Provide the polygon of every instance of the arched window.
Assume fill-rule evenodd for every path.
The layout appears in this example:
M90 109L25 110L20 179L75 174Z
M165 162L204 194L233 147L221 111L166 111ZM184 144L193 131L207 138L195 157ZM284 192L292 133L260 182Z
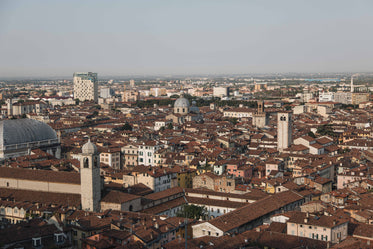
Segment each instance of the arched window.
M84 168L89 168L89 162L88 158L84 158L83 164L84 166Z
M131 204L129 207L129 211L133 212L131 211L133 211L133 206Z

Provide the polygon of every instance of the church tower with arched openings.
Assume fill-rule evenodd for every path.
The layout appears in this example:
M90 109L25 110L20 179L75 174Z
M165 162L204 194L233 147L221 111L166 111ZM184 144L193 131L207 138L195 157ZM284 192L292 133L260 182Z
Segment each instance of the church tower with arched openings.
M277 147L278 151L282 152L285 149L289 147L292 143L292 114L288 112L278 112L277 115Z
M98 212L100 211L101 187L100 165L99 154L96 146L89 139L87 143L82 146L82 152L80 155L80 166L81 188L81 198L82 210Z

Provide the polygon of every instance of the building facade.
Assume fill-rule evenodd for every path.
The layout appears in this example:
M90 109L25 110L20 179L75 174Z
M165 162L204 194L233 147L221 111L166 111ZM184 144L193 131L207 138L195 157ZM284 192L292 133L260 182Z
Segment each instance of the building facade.
M74 98L83 101L89 100L90 101L98 102L98 86L97 73L87 72L76 72L73 77L74 87Z

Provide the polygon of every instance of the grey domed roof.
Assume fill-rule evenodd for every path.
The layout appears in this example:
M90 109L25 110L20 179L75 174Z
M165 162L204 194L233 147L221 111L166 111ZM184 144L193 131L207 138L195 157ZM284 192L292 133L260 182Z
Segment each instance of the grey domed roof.
M182 97L181 97L177 99L174 104L174 107L190 107L190 103L189 102L186 98Z
M87 143L85 143L82 147L82 153L85 154L95 154L97 153L97 149L96 145L91 142L90 139L89 139Z
M18 144L33 142L38 141L51 140L58 139L56 132L48 125L42 122L36 120L30 119L16 119L14 120L4 120L0 121L0 146L4 146Z

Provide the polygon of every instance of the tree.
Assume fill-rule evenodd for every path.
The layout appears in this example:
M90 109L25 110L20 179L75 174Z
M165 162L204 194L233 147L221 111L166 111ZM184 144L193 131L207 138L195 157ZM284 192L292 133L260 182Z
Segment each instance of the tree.
M236 125L238 123L238 119L234 117L235 118L230 118L228 121L232 123L234 125Z
M75 100L75 104L78 105L79 105L80 101L77 97Z
M311 131L309 131L307 135L313 138L316 138L316 135Z
M206 218L208 214L206 207L202 206L184 204L181 209L176 215L178 217L182 217L186 218L199 220L200 219L206 219Z
M132 127L127 121L123 126L123 130L127 130L132 131L133 128Z
M333 130L332 126L329 124L325 124L320 126L317 128L317 133L321 135L326 135L334 137L336 135Z
M292 109L293 108L289 105L286 105L285 108L286 111L288 111Z
M167 129L173 129L174 128L172 123L169 123L167 127Z

